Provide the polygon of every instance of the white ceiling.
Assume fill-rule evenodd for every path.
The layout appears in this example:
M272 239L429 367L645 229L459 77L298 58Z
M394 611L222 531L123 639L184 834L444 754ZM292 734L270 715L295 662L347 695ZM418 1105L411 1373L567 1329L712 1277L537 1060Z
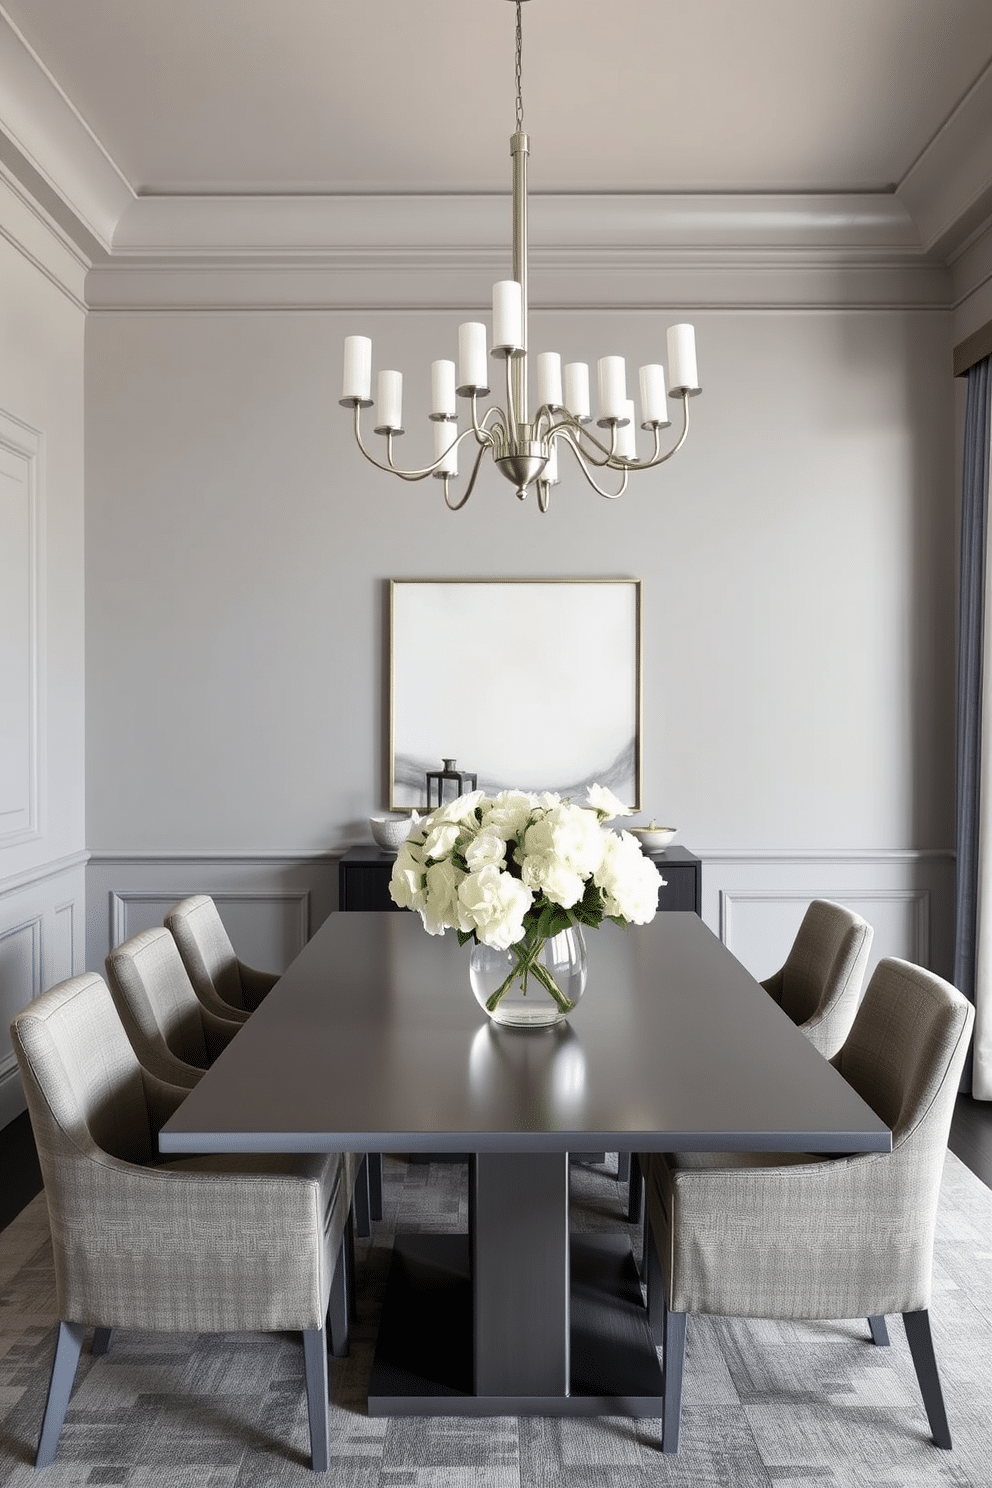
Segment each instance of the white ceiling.
M231 207L231 199L287 198L327 203L358 195L485 196L509 190L508 138L513 128L514 6L505 0L0 0L0 164L50 190L108 252L161 236L163 199L197 197ZM531 137L530 185L534 194L738 195L876 198L864 221L879 221L878 197L894 197L926 250L959 221L958 243L992 210L992 0L530 0L523 6L525 125ZM950 186L946 162L968 156Z
M286 193L504 191L508 177L506 142L513 127L513 5L502 0L62 0L2 0L8 16L136 193ZM992 60L991 0L624 0L531 0L523 6L525 123L532 136L534 189L556 191L863 191L895 188Z

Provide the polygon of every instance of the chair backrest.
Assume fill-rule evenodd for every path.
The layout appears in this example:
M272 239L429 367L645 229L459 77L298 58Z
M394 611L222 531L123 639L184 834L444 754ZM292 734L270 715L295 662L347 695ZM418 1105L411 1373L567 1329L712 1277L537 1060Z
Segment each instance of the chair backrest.
M164 923L175 939L188 974L195 989L211 1003L210 993L215 993L222 1002L236 1008L244 1008L245 1004L237 956L212 898L204 893L186 898L174 906L165 917Z
M844 906L825 900L814 900L809 906L781 972L777 994L782 1008L826 1057L832 1057L845 1041L855 1018L874 931L865 920Z
M926 1183L925 1161L931 1158L940 1174L963 1065L974 1020L974 1007L957 989L936 974L896 958L884 958L875 969L846 1042L831 1063L893 1131L893 1155L910 1149L921 1195Z
M44 993L13 1019L10 1033L20 1069L46 1190L52 1190L64 1165L78 1160L81 1153L99 1150L127 1162L146 1163L154 1158L154 1140L140 1065L123 1029L107 986L97 973L89 973L68 979Z
M109 986L122 1021L140 1062L159 1074L155 1053L162 1047L188 1065L206 1069L209 1062L201 1007L172 935L165 927L154 927L137 934L113 950L106 959Z

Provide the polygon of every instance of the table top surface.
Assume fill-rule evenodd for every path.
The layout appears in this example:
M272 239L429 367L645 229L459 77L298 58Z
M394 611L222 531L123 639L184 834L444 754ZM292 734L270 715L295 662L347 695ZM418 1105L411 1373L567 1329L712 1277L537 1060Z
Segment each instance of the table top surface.
M622 928L608 923L586 935L589 974L583 998L564 1024L545 1030L497 1028L477 1005L469 985L469 951L454 936L428 937L417 915L355 912L331 915L159 1134L162 1153L244 1151L277 1152L336 1150L422 1152L615 1150L888 1151L891 1132L694 913L659 913L648 926Z

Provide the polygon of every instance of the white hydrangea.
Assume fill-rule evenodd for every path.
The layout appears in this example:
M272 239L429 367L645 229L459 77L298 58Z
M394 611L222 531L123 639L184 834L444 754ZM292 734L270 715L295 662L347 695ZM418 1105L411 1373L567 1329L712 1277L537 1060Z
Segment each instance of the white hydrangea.
M533 894L521 881L489 864L464 878L458 888L459 927L464 933L474 931L480 941L495 948L504 950L525 936L524 916L533 904Z
M587 802L589 807L596 812L601 820L608 820L622 816L628 816L632 814L632 808L622 803L616 795L606 787L595 784L588 788L587 795Z
M654 863L644 855L636 838L630 832L610 833L602 862L593 879L602 892L605 913L635 924L645 924L653 918L656 911L660 875Z
M654 917L661 876L630 832L618 832L603 824L610 817L630 813L606 788L592 786L586 807L576 806L553 792L504 791L489 799L480 791L468 793L419 821L399 849L389 888L395 904L418 911L429 934L441 934L450 927L502 950L518 942L548 905L568 913L587 900L572 923L598 924L603 915L642 925ZM590 880L600 892L585 900Z

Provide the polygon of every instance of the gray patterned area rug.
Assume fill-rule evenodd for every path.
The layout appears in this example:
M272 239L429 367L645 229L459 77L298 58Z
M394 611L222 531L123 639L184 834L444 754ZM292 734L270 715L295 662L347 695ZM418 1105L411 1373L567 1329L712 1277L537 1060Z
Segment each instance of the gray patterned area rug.
M292 1335L171 1336L119 1333L109 1356L93 1360L84 1349L56 1463L39 1476L30 1465L46 1391L55 1319L51 1250L43 1195L0 1235L0 1482L13 1488L119 1484L131 1488L273 1488L324 1481L340 1488L640 1488L656 1485L881 1488L992 1488L992 1193L949 1153L939 1221L932 1316L955 1446L949 1454L932 1447L901 1321L890 1320L891 1348L874 1348L865 1323L780 1324L690 1319L680 1455L667 1459L658 1450L657 1422L624 1419L368 1419L363 1405L393 1232L467 1229L466 1165L385 1163L385 1218L358 1247L359 1313L350 1359L332 1364L332 1465L322 1481L309 1473L301 1344ZM573 1169L573 1225L579 1230L623 1229L623 1197L608 1167Z

